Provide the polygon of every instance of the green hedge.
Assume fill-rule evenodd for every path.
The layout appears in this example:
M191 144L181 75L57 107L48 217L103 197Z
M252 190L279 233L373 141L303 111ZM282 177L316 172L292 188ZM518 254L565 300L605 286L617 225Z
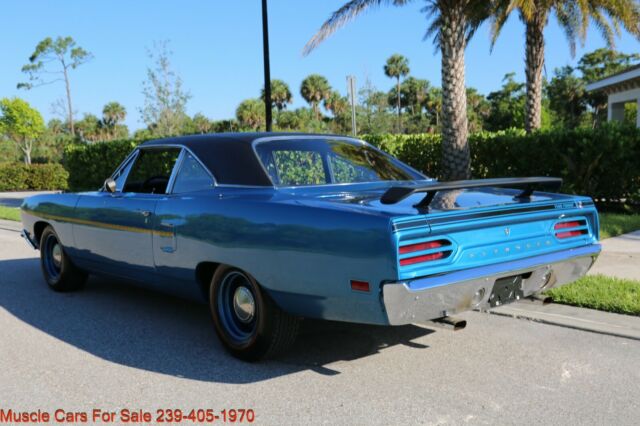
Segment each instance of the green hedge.
M472 156L472 172L474 178L482 178L516 176L557 176L564 179L563 191L588 195L599 199L616 200L623 199L640 200L640 129L614 124L608 124L597 129L555 130L542 131L529 135L520 130L474 133L469 138ZM64 163L69 173L69 186L71 190L97 189L139 142L130 140L85 145L71 145L65 151ZM367 135L363 138L431 177L439 177L441 138L436 134L420 134L416 135Z
M67 189L67 181L69 174L61 164L34 164L30 165L11 163L0 164L0 191L39 190L62 190Z
M121 141L102 142L79 145L81 144L70 145L66 147L64 154L63 162L65 167L69 172L69 187L71 191L90 190L94 190L100 188L103 184L105 179L109 177L117 167L134 148L138 145L139 141L129 140L119 140Z
M469 140L472 158L472 174L474 178L537 176L555 176L563 178L563 192L583 194L599 199L614 200L626 199L640 201L640 129L612 123L596 129L554 130L536 132L530 135L521 130L510 130L491 133L485 132L470 135ZM404 162L432 177L439 177L441 136L433 134L419 135L387 135L365 136L364 139L392 154Z

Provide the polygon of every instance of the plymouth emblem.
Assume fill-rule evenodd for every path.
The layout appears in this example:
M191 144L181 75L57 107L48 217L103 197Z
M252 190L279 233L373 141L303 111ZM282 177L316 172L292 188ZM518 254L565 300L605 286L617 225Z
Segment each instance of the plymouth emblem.
M510 236L510 228L506 228L505 227L504 232L507 237Z

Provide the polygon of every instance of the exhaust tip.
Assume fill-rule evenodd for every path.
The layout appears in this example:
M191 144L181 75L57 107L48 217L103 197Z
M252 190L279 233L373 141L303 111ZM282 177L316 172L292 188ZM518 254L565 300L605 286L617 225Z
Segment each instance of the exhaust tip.
M465 328L467 324L466 320L461 319L447 316L448 317L444 317L431 321L435 325L455 331L461 330Z

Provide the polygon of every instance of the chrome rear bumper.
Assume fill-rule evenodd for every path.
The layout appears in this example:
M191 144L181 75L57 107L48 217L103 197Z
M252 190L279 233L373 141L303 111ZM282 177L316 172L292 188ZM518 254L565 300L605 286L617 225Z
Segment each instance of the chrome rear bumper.
M586 274L593 264L601 250L600 243L591 245L508 262L406 281L383 285L383 301L390 325L400 325L412 323L422 323L435 319L474 309L488 309L490 305L489 300L495 281L500 278L518 275L524 275L522 282L522 292L525 297L555 287L572 282Z

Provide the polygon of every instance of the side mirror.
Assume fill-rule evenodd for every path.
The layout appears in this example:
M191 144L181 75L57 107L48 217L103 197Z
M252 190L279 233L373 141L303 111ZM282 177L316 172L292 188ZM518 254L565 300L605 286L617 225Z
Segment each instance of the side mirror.
M109 178L105 180L104 185L105 190L110 193L115 193L116 191L116 184L115 180Z

